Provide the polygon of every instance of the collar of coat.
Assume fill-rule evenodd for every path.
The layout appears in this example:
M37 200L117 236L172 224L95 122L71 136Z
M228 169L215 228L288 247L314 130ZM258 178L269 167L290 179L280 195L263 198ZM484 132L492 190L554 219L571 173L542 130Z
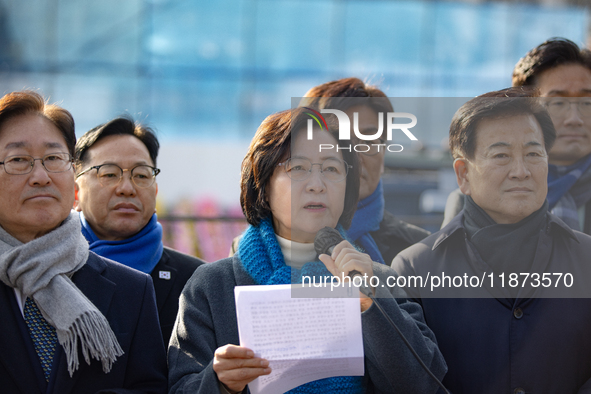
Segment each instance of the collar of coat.
M463 222L464 214L464 209L459 214L450 221L444 228L439 231L439 234L433 245L432 250L434 250L442 244L446 242L451 242L454 238L459 237L466 238L467 236ZM573 230L563 221L555 215L549 212L548 211L545 232L552 237L557 236L568 236L578 243L580 243Z

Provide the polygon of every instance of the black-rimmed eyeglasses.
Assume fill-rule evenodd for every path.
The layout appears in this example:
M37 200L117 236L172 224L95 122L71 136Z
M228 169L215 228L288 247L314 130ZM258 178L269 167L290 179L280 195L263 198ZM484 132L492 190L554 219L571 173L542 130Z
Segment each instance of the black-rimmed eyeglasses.
M51 153L46 155L41 158L37 158L27 155L15 155L6 157L4 161L0 162L4 167L5 172L12 175L21 175L30 173L34 167L35 161L40 160L46 171L52 173L58 173L67 171L72 167L73 159L71 155L67 153L57 152L59 153Z
M131 180L134 184L136 186L140 188L146 188L152 185L155 181L155 177L160 173L160 169L147 165L139 165L131 169L123 169L115 164L104 164L90 167L77 174L76 178L95 169L97 170L97 178L100 184L104 187L109 187L117 185L121 180L125 171L129 171Z

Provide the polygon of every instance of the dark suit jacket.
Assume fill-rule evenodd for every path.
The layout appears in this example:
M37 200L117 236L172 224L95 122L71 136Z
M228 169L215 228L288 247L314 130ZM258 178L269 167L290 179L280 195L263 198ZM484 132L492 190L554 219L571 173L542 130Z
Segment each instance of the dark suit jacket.
M66 358L62 348L58 345L53 363L50 381L46 384L42 374L41 366L14 295L13 289L0 282L0 392L9 394L18 393L26 394L49 393L57 394L114 393L167 393L167 374L166 355L157 320L153 285L148 276L90 252L87 263L72 278L73 282L106 317L124 352L114 363L110 372L105 374L99 361L92 359L89 366L80 353L80 366L71 379L67 370Z
M380 223L380 229L370 233L378 248L386 265L390 266L395 256L403 250L429 236L430 232L419 227L395 218L390 212L384 211L383 219Z
M197 267L205 263L204 261L189 255L179 252L167 247L164 247L161 259L152 271L151 275L154 285L161 330L165 346L167 347L176 318L179 306L179 297L186 283Z

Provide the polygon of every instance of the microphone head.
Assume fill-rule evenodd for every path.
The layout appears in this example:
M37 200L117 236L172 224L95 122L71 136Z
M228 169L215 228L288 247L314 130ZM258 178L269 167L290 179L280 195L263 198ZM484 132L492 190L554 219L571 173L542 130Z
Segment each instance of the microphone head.
M332 255L332 249L338 244L344 240L340 233L336 229L329 227L323 227L317 234L314 241L314 246L315 250L318 255L325 254Z

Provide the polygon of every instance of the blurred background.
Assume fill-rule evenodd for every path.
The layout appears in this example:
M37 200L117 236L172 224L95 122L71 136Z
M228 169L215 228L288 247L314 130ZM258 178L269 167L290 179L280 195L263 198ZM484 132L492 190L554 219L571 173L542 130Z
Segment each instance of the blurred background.
M239 206L240 164L256 128L268 114L291 107L292 97L301 97L310 87L335 79L353 76L379 86L389 97L429 97L466 98L510 86L513 65L529 50L552 36L566 37L581 45L588 45L590 32L590 0L466 1L329 0L124 0L81 1L77 0L0 0L0 93L32 88L74 113L78 135L125 112L156 129L161 143L158 211L168 245L211 261L227 256L231 240L246 227ZM432 231L439 228L447 192L457 187L446 148L447 123L431 130L401 154L388 154L384 184L389 212Z

